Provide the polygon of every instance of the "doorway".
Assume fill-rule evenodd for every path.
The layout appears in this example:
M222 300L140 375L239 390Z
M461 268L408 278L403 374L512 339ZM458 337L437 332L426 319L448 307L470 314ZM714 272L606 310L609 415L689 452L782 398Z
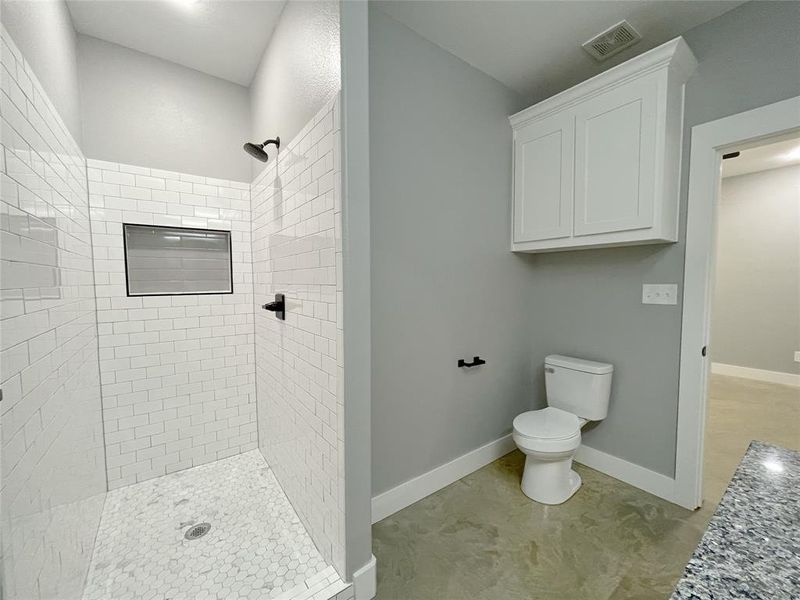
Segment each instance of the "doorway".
M709 442L710 461L726 451L724 438L716 435L716 430L706 430L707 417L720 413L729 417L734 411L722 401L717 401L717 396L725 396L739 408L739 420L747 420L747 410L754 410L752 397L765 395L744 386L725 387L725 376L718 367L712 379L711 366L716 349L718 357L720 349L711 345L713 302L716 279L718 229L720 210L723 155L753 153L771 143L800 138L800 96L694 127L692 132L682 328L675 492L676 502L688 508L698 508L704 499L704 445ZM710 478L719 480L709 486L709 494L720 494L736 465L721 465L719 472L710 473ZM716 426L736 437L735 423L726 425L717 417ZM757 433L741 430L741 438ZM784 439L777 435L776 444ZM713 440L707 438L707 434L715 435ZM727 451L738 462L734 452Z
M703 495L705 501L715 503L720 500L751 440L758 440L792 449L800 449L800 359L795 362L795 352L800 352L800 135L793 135L726 152L723 156L716 225L715 264L712 282L710 345L708 351L710 370L705 437Z

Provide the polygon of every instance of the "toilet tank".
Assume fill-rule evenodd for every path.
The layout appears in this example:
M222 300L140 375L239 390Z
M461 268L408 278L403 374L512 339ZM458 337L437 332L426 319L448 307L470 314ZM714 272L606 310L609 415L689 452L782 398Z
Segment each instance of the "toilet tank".
M548 405L574 414L579 417L592 421L598 421L606 418L609 403L613 365L560 355L550 355L545 358L545 379Z

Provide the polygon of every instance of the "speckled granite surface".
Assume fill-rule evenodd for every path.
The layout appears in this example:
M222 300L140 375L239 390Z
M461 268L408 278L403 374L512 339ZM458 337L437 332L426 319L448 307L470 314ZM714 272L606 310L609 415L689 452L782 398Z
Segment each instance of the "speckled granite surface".
M759 442L753 442L750 446L672 596L672 600L772 599L800 599L800 453Z

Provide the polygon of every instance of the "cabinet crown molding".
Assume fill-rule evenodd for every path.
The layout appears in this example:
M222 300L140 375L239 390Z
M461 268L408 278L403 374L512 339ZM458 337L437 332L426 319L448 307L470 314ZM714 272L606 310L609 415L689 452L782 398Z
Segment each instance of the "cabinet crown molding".
M684 84L696 68L697 62L691 50L683 38L679 36L643 54L633 58L509 117L512 128L516 129L527 124L570 108L575 104L586 100L633 79L661 69L668 69L678 84Z

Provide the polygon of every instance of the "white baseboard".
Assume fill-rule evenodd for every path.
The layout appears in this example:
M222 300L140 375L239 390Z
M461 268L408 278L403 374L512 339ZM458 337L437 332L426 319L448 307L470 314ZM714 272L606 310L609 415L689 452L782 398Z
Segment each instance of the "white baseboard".
M514 450L515 446L511 434L507 434L501 438L478 448L430 471L397 486L372 498L372 522L375 523L439 490Z
M587 446L581 445L576 452L575 461L661 498L677 504L677 499L675 491L675 480L667 476Z
M371 600L376 597L377 589L377 568L376 559L373 554L369 561L363 566L353 573L353 584L355 596L355 600Z
M375 523L441 489L512 451L516 447L510 434L509 434L500 438L385 492L372 498L372 522ZM582 445L578 448L575 458L577 462L673 503L680 504L676 495L675 479L587 446Z
M719 363L712 363L711 368L711 373L762 381L785 385L800 387L800 375L796 374L772 371Z

